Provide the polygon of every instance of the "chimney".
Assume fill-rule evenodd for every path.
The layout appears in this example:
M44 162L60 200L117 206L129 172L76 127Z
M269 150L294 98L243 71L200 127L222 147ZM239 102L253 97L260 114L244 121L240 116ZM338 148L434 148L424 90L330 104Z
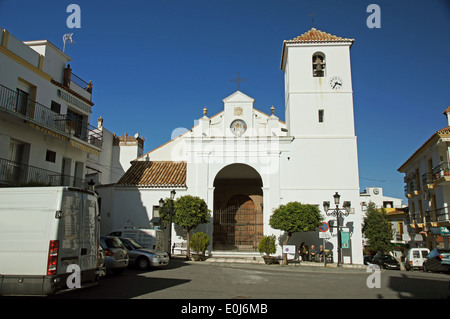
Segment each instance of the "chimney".
M445 111L444 110L443 114L446 115L447 121L447 126L450 126L450 115L449 117L450 111L450 107L447 107Z
M66 68L64 70L63 85L68 88L70 88L71 78L71 73L72 69L70 68L70 64L68 64Z
M98 128L101 128L103 125L103 118L100 116L98 119Z

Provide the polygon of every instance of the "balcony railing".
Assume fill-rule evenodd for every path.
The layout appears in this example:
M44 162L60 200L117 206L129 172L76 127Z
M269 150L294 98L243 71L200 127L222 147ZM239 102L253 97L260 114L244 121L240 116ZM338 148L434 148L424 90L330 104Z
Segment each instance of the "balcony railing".
M419 191L420 189L418 183L418 182L414 176L413 176L406 181L406 185L404 187L405 195L408 197L415 192Z
M0 108L20 115L34 122L45 126L63 134L69 134L84 141L96 146L101 147L102 143L102 131L97 128L90 125L86 122L72 119L67 116L53 111L49 108L29 98L25 99L19 95L16 91L10 89L0 84Z
M435 212L431 211L432 210L427 210L425 213L426 222L448 222L449 220L449 211L450 207L441 207L443 208L436 209Z
M446 222L450 221L449 216L449 207L441 207L443 208L436 209L436 214L437 222Z
M79 86L83 89L91 93L92 92L92 88L91 84L90 84L82 79L78 76L73 73L71 73L71 81Z
M85 184L83 179L73 177L73 176L64 175L51 171L36 167L0 158L0 185L13 186L73 186L83 188L85 188Z
M434 167L432 171L432 177L433 181L435 181L445 176L450 177L450 167L449 162L441 162L438 166Z

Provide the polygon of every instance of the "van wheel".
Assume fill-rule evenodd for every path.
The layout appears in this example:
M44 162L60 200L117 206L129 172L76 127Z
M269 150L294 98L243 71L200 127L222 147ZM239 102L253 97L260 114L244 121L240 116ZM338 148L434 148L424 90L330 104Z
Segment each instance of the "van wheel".
M148 259L144 257L141 257L136 260L136 266L141 270L148 270L146 269L150 268L150 263Z

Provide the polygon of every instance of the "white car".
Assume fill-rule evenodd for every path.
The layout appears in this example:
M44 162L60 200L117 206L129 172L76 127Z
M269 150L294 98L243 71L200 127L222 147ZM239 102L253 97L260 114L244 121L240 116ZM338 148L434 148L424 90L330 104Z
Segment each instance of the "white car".
M163 252L144 247L137 242L132 239L128 238L123 238L121 237L119 238L127 249L130 260L130 264L134 265L141 270L145 270L151 267L160 267L165 266L169 264L169 257L167 252Z
M429 253L430 252L428 248L411 248L407 253L405 260L405 269L408 270L417 269L421 269L423 268L423 264L427 257Z

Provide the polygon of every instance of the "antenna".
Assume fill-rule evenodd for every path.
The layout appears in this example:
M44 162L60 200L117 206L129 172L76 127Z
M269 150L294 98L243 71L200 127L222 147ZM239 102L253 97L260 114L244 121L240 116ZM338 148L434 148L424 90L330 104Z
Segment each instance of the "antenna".
M63 44L64 42L63 48L63 52L65 52L65 48L66 40L69 40L71 44L74 44L75 43L72 38L73 34L74 33L67 33L63 35Z

